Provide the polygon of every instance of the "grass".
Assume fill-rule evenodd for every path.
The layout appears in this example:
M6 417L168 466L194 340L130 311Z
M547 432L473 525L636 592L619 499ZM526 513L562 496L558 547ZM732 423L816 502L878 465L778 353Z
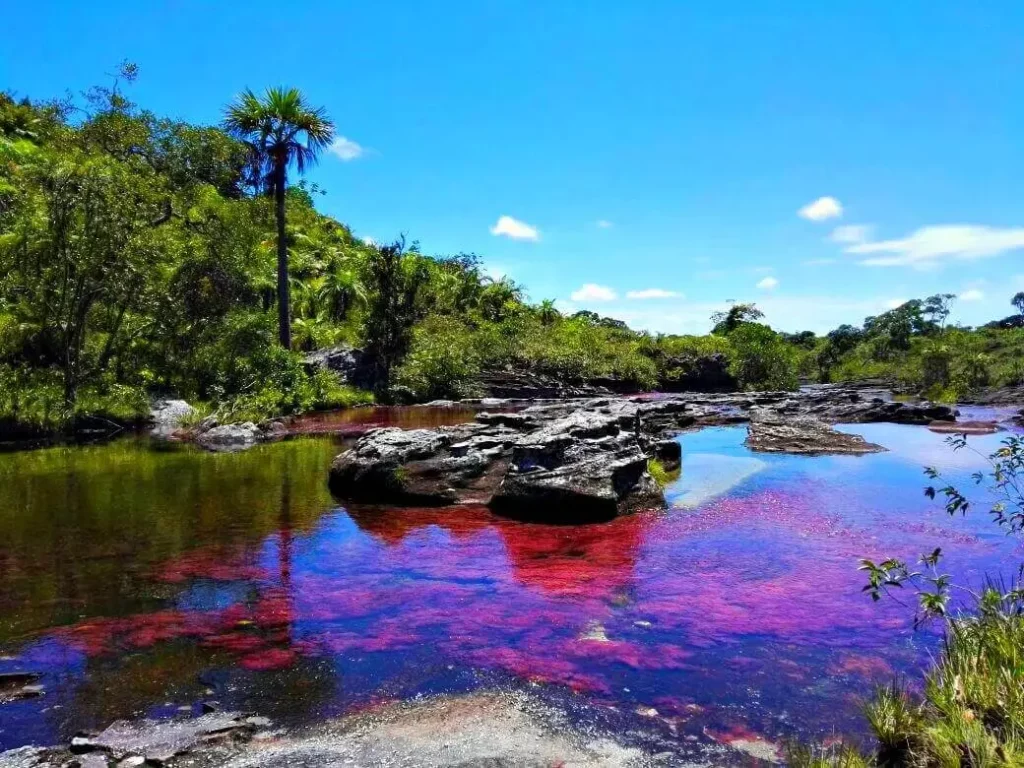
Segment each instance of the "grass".
M681 470L679 469L672 471L667 470L662 462L655 458L648 460L648 472L662 489L680 477Z

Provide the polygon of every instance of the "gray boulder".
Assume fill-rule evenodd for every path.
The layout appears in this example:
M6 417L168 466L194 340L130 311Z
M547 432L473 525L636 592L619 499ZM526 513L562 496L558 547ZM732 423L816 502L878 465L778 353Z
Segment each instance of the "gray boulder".
M478 490L476 481L483 477L512 439L504 440L497 434L475 436L467 430L455 428L403 430L398 428L385 428L371 431L359 439L354 448L336 457L330 471L330 489L339 498L368 503L377 503L442 506L456 503Z
M150 412L150 421L152 425L152 433L157 436L168 437L176 431L181 428L183 421L195 413L195 409L190 404L183 400L159 400L153 403Z
M647 470L648 458L632 434L586 439L560 438L550 437L541 443L517 445L513 452L512 464L489 505L496 513L515 518L553 523L575 523L607 520L640 508L663 507L665 502L662 492Z
M196 442L205 449L216 452L232 452L244 450L252 447L264 438L264 434L257 425L251 422L244 423L219 425L202 432L196 437Z

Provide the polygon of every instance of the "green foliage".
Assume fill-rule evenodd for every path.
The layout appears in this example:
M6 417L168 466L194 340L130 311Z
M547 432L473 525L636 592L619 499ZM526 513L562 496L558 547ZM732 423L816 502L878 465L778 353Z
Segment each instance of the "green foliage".
M126 95L139 70L125 62L113 86L89 89L82 99L52 104L0 96L0 367L10 381L0 398L0 419L60 428L91 412L128 418L143 412L145 395L173 393L215 407L221 415L270 416L367 398L304 369L298 353L340 345L363 348L376 370L364 383L384 399L418 400L474 395L480 374L509 371L530 372L572 383L595 381L624 390L695 387L793 389L798 377L825 381L883 377L938 399L956 399L976 388L1024 382L1024 329L1016 321L974 331L946 327L951 295L912 301L865 322L863 329L844 325L822 339L809 332L781 335L758 323L763 315L754 304L737 304L714 317L713 335L653 337L630 329L622 321L582 310L566 317L550 300L531 306L512 280L487 278L475 254L430 257L402 241L380 249L355 238L346 226L316 211L317 186L303 183L287 186L288 170L303 172L329 144L334 126L294 90L272 89L261 96L248 91L228 109L223 128L195 125L160 117L133 104Z
M735 352L729 370L744 389L789 390L796 389L798 385L794 352L777 333L767 326L755 323L743 323L728 336Z
M408 353L413 341L413 326L422 314L417 304L421 291L429 279L429 269L415 248L407 254L404 239L374 250L369 257L368 280L372 295L366 323L366 346L376 363L377 392L387 393L392 383L392 372Z
M728 335L745 323L755 323L764 317L764 313L752 303L740 303L732 305L727 311L714 313L711 318L713 325L712 333L718 335Z
M410 353L395 373L395 388L409 400L455 399L472 395L474 378L480 371L479 356L476 352L471 334L463 323L453 317L435 316L429 318L416 329Z
M651 476L660 487L664 488L680 477L681 470L669 471L660 460L653 458L648 460L648 471Z
M1024 291L1020 291L1013 296L1010 303L1014 306L1021 315L1024 315Z

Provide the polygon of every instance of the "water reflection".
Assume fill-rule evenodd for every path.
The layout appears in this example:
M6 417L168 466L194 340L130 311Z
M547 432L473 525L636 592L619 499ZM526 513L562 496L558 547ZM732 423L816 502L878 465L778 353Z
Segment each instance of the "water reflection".
M44 671L47 696L0 708L0 745L42 741L139 713L166 714L206 700L295 720L340 711L388 696L471 687L484 674L546 684L628 712L655 707L675 735L755 731L773 737L860 727L858 697L891 673L911 671L925 659L936 638L911 632L908 612L897 605L872 606L860 593L859 557L915 555L941 543L959 575L971 578L1014 562L1008 541L987 536L986 520L951 521L922 499L919 466L922 447L938 452L943 439L926 431L882 425L869 436L894 451L866 457L752 457L741 447L742 429L709 430L684 437L684 473L670 495L708 485L707 477L729 476L692 508L637 514L598 526L547 527L494 518L482 507L431 509L338 508L326 492L326 469L338 447L328 439L295 440L236 455L209 455L182 448L157 453L138 442L0 456L0 477L10 493L0 504L0 652L18 655L0 666ZM730 469L758 461L758 472L737 474Z

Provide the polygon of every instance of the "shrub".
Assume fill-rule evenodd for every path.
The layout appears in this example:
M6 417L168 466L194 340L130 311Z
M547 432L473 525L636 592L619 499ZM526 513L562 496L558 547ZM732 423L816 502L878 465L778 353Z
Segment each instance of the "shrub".
M797 389L798 384L794 354L792 350L777 333L767 326L754 323L744 323L728 336L734 350L730 371L744 389L781 390Z
M480 371L479 361L470 333L463 323L452 317L433 316L416 329L411 351L396 371L394 378L394 386L397 393L406 399L425 400L467 397L471 392L474 378Z

